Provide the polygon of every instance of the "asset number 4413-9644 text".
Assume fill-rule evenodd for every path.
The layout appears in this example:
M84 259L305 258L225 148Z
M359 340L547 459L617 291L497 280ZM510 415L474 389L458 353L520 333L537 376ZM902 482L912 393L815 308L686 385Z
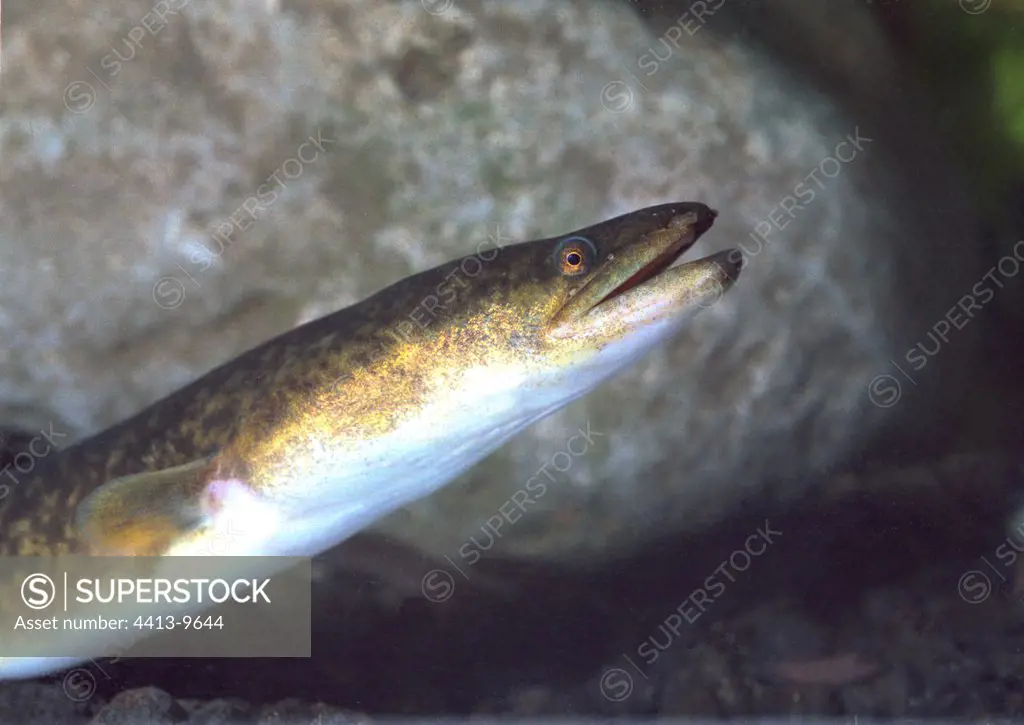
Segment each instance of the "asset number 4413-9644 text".
M172 630L177 628L188 629L223 629L222 616L213 617L191 616L186 615L181 617L167 616L159 616L137 617L134 624L135 628L158 630Z

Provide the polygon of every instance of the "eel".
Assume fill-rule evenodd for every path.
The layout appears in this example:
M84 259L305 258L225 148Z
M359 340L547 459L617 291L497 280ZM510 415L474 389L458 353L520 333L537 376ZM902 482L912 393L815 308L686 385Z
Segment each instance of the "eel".
M130 418L94 436L38 459L30 476L9 485L0 512L0 555L9 557L72 554L161 557L211 554L238 556L313 556L333 547L384 516L441 488L527 427L587 393L680 331L694 314L710 306L738 280L743 256L732 248L689 263L675 263L712 225L718 213L700 202L678 202L641 209L567 234L482 251L405 278L356 304L289 331L241 355ZM4 657L0 650L0 679L28 678L74 666L80 658Z

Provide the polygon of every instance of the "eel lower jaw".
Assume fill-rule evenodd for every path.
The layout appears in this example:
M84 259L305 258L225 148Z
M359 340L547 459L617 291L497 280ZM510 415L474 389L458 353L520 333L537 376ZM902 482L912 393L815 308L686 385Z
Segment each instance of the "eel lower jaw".
M683 255L706 231L710 229L718 215L718 211L710 210L710 216L705 219L696 221L689 233L680 234L674 242L649 262L644 265L622 283L597 302L591 310L641 285L671 268L678 265Z
M673 265L678 258L656 260L643 269L648 274L644 280L605 298L575 323L575 336L604 338L610 340L629 337L632 332L651 325L674 321L681 322L700 310L712 307L737 280L742 266L742 254L737 250L726 250L694 261Z

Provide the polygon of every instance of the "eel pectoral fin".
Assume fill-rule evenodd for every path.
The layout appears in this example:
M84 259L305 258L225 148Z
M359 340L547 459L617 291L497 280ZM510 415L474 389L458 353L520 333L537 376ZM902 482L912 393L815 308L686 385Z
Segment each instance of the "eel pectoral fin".
M76 512L76 525L90 553L97 555L152 556L164 554L177 541L201 528L211 515L209 497L212 458L204 458L177 467L131 475L111 480L88 495L79 505Z

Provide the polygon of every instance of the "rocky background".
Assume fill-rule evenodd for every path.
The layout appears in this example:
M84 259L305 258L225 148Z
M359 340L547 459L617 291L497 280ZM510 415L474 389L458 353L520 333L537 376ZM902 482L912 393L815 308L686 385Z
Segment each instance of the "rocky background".
M72 439L96 432L274 334L360 299L400 277L474 250L482 241L549 237L640 206L681 199L701 199L721 210L720 220L693 255L740 244L748 256L743 282L677 341L605 388L538 425L442 493L382 522L361 544L365 567L415 593L430 563L480 546L482 525L581 428L601 432L529 513L494 537L468 603L441 618L460 623L461 653L498 639L466 624L481 610L513 620L522 609L487 599L510 588L565 597L560 622L595 601L565 573L624 558L630 568L658 575L651 548L681 536L700 551L757 503L782 506L830 484L837 472L934 461L954 449L1013 447L1022 440L1012 321L1021 298L1012 253L1017 238L1008 181L993 190L973 182L947 96L928 91L927 74L905 51L914 26L902 3L690 2L245 0L90 3L9 0L4 4L0 128L0 408L10 425L57 428ZM459 669L425 667L423 647L452 635L420 601L387 611L387 590L368 588L373 607L324 585L337 627L367 642L317 657L319 675L297 663L298 678L260 675L232 666L119 664L101 697L53 696L83 718L120 688L155 684L186 698L238 697L252 709L260 699L293 696L373 712L600 712L601 688L573 701L553 681L572 678L567 662L532 678L548 689L512 696L501 677L450 693ZM788 699L714 699L651 711L712 715L787 712ZM942 16L959 28L1013 24L1012 11L964 1ZM680 592L632 584L644 601L600 606L657 609ZM351 584L346 557L322 561L325 582ZM268 183L280 193L252 219L244 205ZM828 696L807 711L826 715L859 711ZM792 593L776 570L764 570L757 584ZM130 693L117 702L157 707L162 695ZM634 637L641 620L632 618L601 643ZM383 657L375 687L352 673ZM928 587L888 592L911 608ZM878 702L876 714L899 714L900 692ZM977 542L1002 532L996 505ZM957 709L923 697L918 713L941 714ZM966 294L981 304L966 321L955 309ZM997 700L982 700L960 714L1000 712ZM403 701L396 682L430 679ZM381 653L382 631L409 635ZM417 664L391 655L406 648L421 654ZM783 621L785 615L765 604L765 622ZM892 586L923 577L915 566ZM596 653L584 678L601 677ZM728 677L704 673L719 692ZM229 245L212 235L232 227ZM15 687L28 702L44 697Z
M942 147L910 111L924 110L902 84L900 108L878 89L872 104L836 101L737 40L709 32L714 15L655 17L653 31L624 3L538 1L517 3L332 2L261 4L249 0L185 5L161 15L146 1L105 5L27 4L6 8L0 243L3 249L0 401L8 419L29 427L53 425L75 437L98 431L275 333L358 300L399 277L469 252L494 235L523 239L563 232L633 208L675 199L704 199L723 212L705 247L743 246L751 258L742 287L700 318L675 344L586 400L543 423L437 497L381 523L381 530L439 556L454 553L581 425L605 433L501 545L504 554L546 558L602 556L641 543L642 538L717 520L746 493L771 481L791 481L780 491L795 496L808 473L845 462L881 433L893 448L942 443L949 431L940 415L957 409L963 398L975 337L992 315L963 327L917 372L903 359L1000 257L980 241L981 222L944 162ZM899 68L863 7L849 6L858 27L882 78L898 82ZM243 205L266 184L280 192L248 221ZM227 245L212 236L233 217L239 224ZM780 206L799 194L802 208Z

